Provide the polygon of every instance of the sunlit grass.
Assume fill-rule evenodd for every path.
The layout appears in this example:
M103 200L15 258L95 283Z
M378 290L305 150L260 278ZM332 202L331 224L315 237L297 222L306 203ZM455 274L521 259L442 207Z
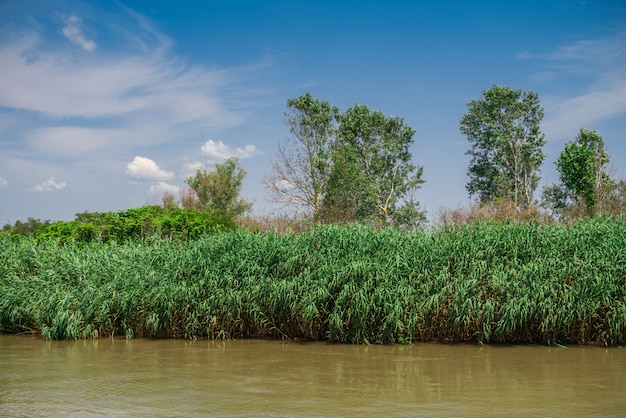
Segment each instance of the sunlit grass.
M384 343L438 340L448 342L462 341L560 344L573 343L623 344L626 326L626 220L602 218L565 225L479 223L462 227L409 234L384 229L378 231L358 225L317 227L300 234L229 232L185 242L154 238L138 242L75 244L0 237L0 330L7 332L39 332L46 338L97 338L102 336L212 338L257 337L326 339L339 342Z

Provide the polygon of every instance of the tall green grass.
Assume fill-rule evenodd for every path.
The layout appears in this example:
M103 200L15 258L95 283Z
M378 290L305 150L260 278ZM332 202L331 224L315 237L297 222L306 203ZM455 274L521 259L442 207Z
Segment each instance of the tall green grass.
M131 242L78 244L0 237L0 329L5 332L39 332L46 338L93 338L114 335L153 337L218 338L257 337L325 339L338 342L383 343L423 341L568 344L575 343L623 344L626 333L626 225L625 219L600 218L567 225L542 225L538 223L499 224L487 223L408 234L386 229L377 231L363 226L322 226L300 234L252 233L240 230L183 242L157 238Z

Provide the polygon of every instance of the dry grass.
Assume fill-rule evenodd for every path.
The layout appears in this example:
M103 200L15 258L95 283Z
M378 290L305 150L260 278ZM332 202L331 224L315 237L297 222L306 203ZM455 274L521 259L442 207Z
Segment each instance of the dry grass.
M512 201L498 201L487 204L472 203L467 206L450 209L446 208L440 209L437 214L436 225L444 227L457 227L482 222L511 223L528 222L535 221L544 224L551 224L555 222L546 210L533 206L523 210L519 210Z
M256 216L241 217L236 220L238 225L242 228L248 231L258 233L262 233L270 231L278 233L301 233L307 231L313 226L313 222L306 219L299 218L295 216L289 216L285 215L277 216L272 216L258 215Z

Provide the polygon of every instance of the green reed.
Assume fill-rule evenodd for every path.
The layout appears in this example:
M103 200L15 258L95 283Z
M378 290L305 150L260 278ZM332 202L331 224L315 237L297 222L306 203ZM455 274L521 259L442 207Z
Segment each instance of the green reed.
M48 338L93 338L115 335L153 337L218 338L255 337L325 339L338 342L381 343L422 341L567 344L578 343L623 344L626 331L626 223L624 219L600 218L567 225L542 225L538 223L497 224L487 223L408 234L392 230L376 230L358 225L318 227L300 234L229 232L184 242L155 238L131 242L78 244L0 237L0 330L6 332L37 332Z

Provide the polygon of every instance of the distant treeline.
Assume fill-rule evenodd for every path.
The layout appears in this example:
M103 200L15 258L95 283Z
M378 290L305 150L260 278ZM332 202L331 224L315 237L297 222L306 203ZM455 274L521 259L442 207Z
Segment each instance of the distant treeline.
M194 239L208 233L214 233L221 230L231 230L237 227L232 217L218 211L200 211L183 209L176 207L145 206L116 212L86 212L77 214L73 221L43 221L31 218L25 222L17 221L14 225L6 224L1 231L6 235L32 237L38 240L45 239L59 239L64 242L87 242L96 241L107 242L113 240L119 242L156 236L179 239Z
M300 338L355 343L408 343L417 341L620 345L625 343L626 329L626 219L602 217L565 224L543 224L535 221L503 223L490 221L409 233L387 228L377 229L355 224L315 226L301 233L250 233L242 228L186 240L153 239L82 243L59 239L12 238L0 233L0 329L4 332L34 332L53 339L94 338L114 335L171 338L228 338L247 337ZM138 219L137 232L146 226Z

